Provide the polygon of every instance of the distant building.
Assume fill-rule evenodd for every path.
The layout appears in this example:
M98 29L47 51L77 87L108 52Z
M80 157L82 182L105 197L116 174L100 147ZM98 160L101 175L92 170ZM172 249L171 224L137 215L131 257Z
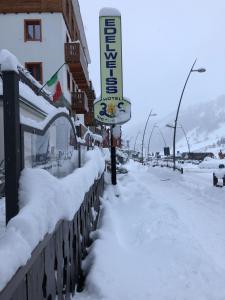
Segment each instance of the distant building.
M209 157L214 158L214 154L210 152L185 152L183 153L182 154L182 158L186 159L195 160L199 160L201 161L205 159L203 158Z

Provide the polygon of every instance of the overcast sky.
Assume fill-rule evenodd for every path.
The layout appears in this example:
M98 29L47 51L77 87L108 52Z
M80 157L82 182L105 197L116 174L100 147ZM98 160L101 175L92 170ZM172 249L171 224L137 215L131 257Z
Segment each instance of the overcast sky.
M215 98L225 93L225 0L140 0L136 1L130 0L79 0L82 15L92 62L89 68L90 77L93 82L97 96L100 96L99 47L99 10L103 7L113 7L120 10L122 18L123 62L124 96L130 98L132 105L132 115L131 126L146 118L151 108L162 118L176 109L182 89L188 73L195 59L198 58L196 68L203 67L207 68L207 73L192 73L190 80L186 89L181 108L200 101L207 101Z

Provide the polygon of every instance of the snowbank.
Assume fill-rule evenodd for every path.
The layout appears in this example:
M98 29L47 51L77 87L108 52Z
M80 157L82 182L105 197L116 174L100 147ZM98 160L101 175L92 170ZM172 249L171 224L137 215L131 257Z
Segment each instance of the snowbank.
M104 194L102 205L102 217L100 221L100 227L92 236L96 239L90 249L89 254L84 264L84 268L88 273L85 292L75 295L74 299L79 300L172 300L182 300L186 299L201 300L214 300L225 299L225 221L224 214L225 210L224 193L221 189L213 188L211 180L211 174L186 172L182 175L167 168L151 168L130 162L127 166L129 173L117 181L121 196L116 197L112 186L108 186Z
M86 162L83 168L77 169L71 174L64 178L58 179L49 174L47 171L38 169L24 169L21 174L19 195L20 203L20 211L18 215L9 222L4 233L0 239L0 290L4 287L20 266L25 265L30 256L32 251L39 242L44 238L45 234L53 232L57 222L62 219L71 220L83 201L85 193L87 192L95 180L103 173L105 166L105 160L104 153L96 147L94 150L86 152Z
M199 164L199 168L210 169L219 169L220 164L221 166L224 165L225 167L225 159L215 159L208 157L204 159L204 161Z

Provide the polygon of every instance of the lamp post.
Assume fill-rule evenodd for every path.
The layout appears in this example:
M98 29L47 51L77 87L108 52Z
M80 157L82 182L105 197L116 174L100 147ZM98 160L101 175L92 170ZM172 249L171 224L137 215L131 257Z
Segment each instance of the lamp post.
M142 165L144 161L144 153L143 155L144 147L144 142L145 134L148 123L149 120L151 116L157 116L157 114L153 113L152 112L152 108L151 110L146 121L145 126L143 133L142 140L142 157L141 155L142 161Z
M148 144L147 153L149 156L150 143L153 132L155 128L158 128L160 134L163 140L165 146L166 148L166 141L164 136L158 125L154 124L154 126L153 126L149 137Z
M164 136L161 130L157 124L155 127L158 128L160 134L163 140L164 144L165 148L166 146L166 141Z
M190 152L190 144L187 137L186 133L182 125L180 124L178 127L179 129L180 127L185 137L187 143L188 149L189 154Z
M136 150L136 145L137 139L140 133L140 131L138 131L138 132L135 139L134 148L135 149L133 149L135 153Z
M180 123L177 127L178 129L179 127L182 131L185 137L187 144L189 154L190 152L190 143L189 143L187 135L182 125ZM174 126L170 124L166 124L166 127L174 129Z
M148 142L147 155L149 156L150 143L153 132L157 125L155 124L154 124L151 131Z
M196 58L189 72L183 88L179 101L177 109L176 116L174 124L174 128L173 143L173 169L175 170L176 165L175 160L176 160L175 157L176 152L175 148L176 138L176 133L178 117L181 103L186 86L192 72L197 72L202 73L206 71L204 68L194 69L194 67L196 63L197 59Z

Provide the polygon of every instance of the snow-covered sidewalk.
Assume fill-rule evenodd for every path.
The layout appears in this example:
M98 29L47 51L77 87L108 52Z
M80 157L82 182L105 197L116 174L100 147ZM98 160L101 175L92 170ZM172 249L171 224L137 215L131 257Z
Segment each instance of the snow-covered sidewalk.
M212 174L188 172L182 175L167 168L148 168L132 162L128 165L129 173L121 177L118 184L120 196L116 197L112 187L108 186L104 196L101 223L99 229L94 235L95 241L85 262L84 266L89 272L86 284L86 290L80 294L76 294L75 299L108 300L220 300L225 299L225 188L216 188L212 186Z

